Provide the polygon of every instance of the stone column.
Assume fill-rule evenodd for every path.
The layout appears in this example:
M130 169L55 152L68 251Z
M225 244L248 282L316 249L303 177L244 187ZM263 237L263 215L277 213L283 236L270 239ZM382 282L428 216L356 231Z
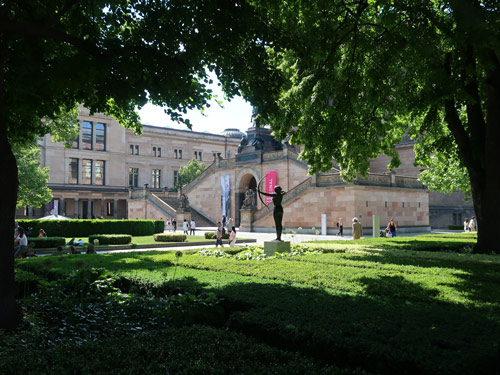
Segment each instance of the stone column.
M117 219L118 217L118 199L116 198L113 199L114 204L113 209L114 219Z
M103 217L104 217L104 213L105 199L101 198L100 216Z
M89 198L88 200L87 211L87 219L91 219L92 214L91 211L91 207L92 199Z
M59 214L65 216L65 210L64 203L65 205L65 200L62 196L60 199L59 197Z
M74 198L74 211L73 216L74 218L78 218L79 214L79 198Z

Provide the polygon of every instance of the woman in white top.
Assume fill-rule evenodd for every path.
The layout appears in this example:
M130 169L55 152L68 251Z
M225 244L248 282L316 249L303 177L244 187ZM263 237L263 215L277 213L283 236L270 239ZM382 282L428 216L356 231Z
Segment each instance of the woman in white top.
M234 246L236 242L236 231L234 226L232 226L232 227L228 242L229 244L229 246Z
M15 258L22 256L22 252L21 254L23 248L27 247L28 243L28 240L24 230L22 227L18 227L17 231L17 235L14 241L15 245Z

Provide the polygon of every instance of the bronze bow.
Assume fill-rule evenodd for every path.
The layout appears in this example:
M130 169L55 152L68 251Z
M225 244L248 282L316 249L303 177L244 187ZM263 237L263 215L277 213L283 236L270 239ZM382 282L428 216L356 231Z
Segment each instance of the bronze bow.
M263 205L268 208L269 211L269 209L268 204L265 203L262 198L261 195L262 194L259 187L262 181L266 176L268 174L265 174L259 181L257 185L257 190L259 198Z

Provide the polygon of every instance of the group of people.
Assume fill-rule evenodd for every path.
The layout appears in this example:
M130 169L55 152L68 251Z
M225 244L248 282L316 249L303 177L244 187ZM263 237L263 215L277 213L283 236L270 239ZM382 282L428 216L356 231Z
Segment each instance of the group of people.
M464 231L467 232L476 232L477 230L477 222L475 216L472 216L470 220L467 218L465 218L464 223Z
M226 227L229 233L228 244L230 246L234 246L236 242L236 231L233 218L226 219L226 218L223 214L222 220L217 222L217 226L216 231L212 237L216 239L216 247L220 246L224 248L223 241L223 237L226 232Z
M190 223L189 221L188 223L187 219L184 219L183 226L183 230L184 234L189 235L195 235L196 224L194 220L195 219L191 219ZM174 231L175 233L175 228Z
M385 231L381 231L381 237L396 237L397 229L397 225L393 218L391 218L387 225ZM356 240L361 238L363 234L362 225L358 218L352 218L352 231L353 239ZM343 236L344 225L341 217L339 217L336 225L338 229L337 236Z
M26 252L28 244L28 237L29 233L22 227L21 227L17 221L15 221L14 228L14 257L17 258L25 257L27 252ZM43 229L39 229L38 237L47 237L46 233ZM28 228L29 231L32 228Z

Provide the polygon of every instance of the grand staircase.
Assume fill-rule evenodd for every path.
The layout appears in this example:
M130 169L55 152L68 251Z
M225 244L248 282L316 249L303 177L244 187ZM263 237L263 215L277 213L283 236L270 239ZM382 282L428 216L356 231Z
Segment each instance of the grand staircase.
M166 218L172 218L176 217L181 205L181 203L177 196L172 194L159 192L154 193L148 190L141 189L131 192L130 197L133 199L144 199L164 214ZM193 207L188 207L181 210L190 212L192 220L194 219L197 227L212 227L216 225L216 223L204 215Z

